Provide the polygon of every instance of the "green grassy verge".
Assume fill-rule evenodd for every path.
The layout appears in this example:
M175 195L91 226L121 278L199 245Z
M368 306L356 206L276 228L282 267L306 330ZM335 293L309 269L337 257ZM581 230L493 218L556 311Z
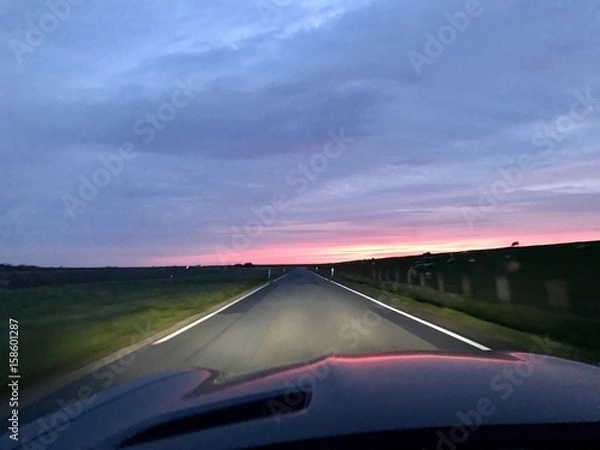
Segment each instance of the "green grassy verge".
M20 289L0 291L0 304L7 313L6 317L19 320L19 369L22 379L29 383L48 378L82 366L141 340L186 318L209 308L266 281L266 274L258 268L220 274L212 274L190 278L103 283L93 283ZM0 340L0 354L7 355L8 338ZM2 323L2 334L7 337L7 323Z
M373 297L387 304L394 306L456 332L465 334L494 349L505 350L534 351L585 362L596 363L600 362L600 320L565 313L553 312L515 304L500 304L468 299L455 294L444 294L428 288L388 282L382 282L339 277L336 281Z

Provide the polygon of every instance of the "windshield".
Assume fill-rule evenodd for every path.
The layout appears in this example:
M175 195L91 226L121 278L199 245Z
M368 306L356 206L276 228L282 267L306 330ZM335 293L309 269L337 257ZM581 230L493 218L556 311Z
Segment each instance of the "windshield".
M93 404L101 393L154 376L197 368L209 369L214 383L226 383L335 356L400 354L485 356L497 352L532 353L592 364L600 362L600 278L600 183L600 4L595 1L506 1L265 0L197 1L1 0L0 5L0 115L0 299L2 314L2 417L17 416L16 428L69 404ZM492 399L508 395L528 377L506 379L502 377L488 389Z

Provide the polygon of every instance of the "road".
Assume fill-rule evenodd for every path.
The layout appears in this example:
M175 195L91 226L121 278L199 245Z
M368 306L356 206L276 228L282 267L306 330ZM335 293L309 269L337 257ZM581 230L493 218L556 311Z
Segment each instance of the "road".
M155 372L194 367L208 367L222 372L229 378L265 369L309 361L333 353L349 354L400 351L481 351L476 345L417 321L341 287L305 269L297 269L197 325L173 336L168 336L89 374L22 410L21 421L25 423L44 414L51 412L78 396L78 390L83 386L98 392Z

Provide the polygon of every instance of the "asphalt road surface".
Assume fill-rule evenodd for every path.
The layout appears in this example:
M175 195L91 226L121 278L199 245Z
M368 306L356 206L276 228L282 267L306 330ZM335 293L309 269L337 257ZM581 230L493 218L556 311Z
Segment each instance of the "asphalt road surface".
M482 351L474 344L410 318L330 282L305 269L297 269L203 322L176 335L164 338L91 373L21 410L20 415L21 423L25 423L59 408L78 396L78 391L83 386L96 392L151 374L162 371L195 367L205 367L219 370L227 377L234 377L276 367L309 361L330 354L378 353L396 351Z

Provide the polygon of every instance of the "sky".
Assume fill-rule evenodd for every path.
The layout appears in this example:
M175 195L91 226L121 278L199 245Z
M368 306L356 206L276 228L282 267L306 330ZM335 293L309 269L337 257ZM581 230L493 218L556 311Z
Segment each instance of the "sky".
M507 246L516 240L523 245L600 239L600 1L537 1L295 0L166 1L150 0L0 0L0 263L69 266L331 262L376 257Z

